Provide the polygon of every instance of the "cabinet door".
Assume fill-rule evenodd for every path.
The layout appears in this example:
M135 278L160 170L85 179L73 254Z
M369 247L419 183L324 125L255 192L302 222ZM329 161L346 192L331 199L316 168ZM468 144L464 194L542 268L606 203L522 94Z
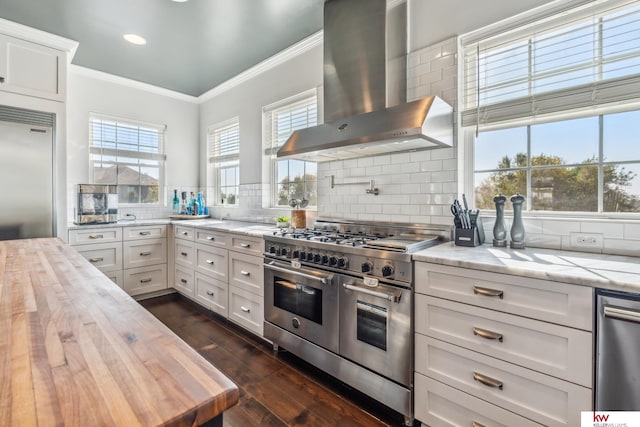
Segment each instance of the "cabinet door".
M137 240L155 238L166 238L166 225L150 225L146 226L123 227L124 240Z
M510 362L588 387L592 387L592 334L584 331L467 305L437 298L416 294L415 303L415 332L454 344L483 354Z
M196 272L195 275L195 298L200 304L225 317L228 317L228 287L227 283L215 279L203 274Z
M91 228L73 229L69 230L69 245L77 245L90 244L114 242L118 242L122 240L122 227L105 227L103 228Z
M123 288L124 281L123 280L123 271L121 270L116 270L118 271L113 271L105 272L104 274L111 280L121 288Z
M66 75L66 54L61 51L5 35L0 34L0 89L7 91L30 96L63 101L65 94L65 79L61 77Z
M264 242L262 238L253 237L249 236L232 234L231 239L231 245L230 249L243 253L256 256L261 256L263 252Z
M93 265L103 272L117 271L122 269L122 243L118 242L114 242L112 243L106 243L87 245L74 246L75 249Z
M196 229L195 234L195 238L196 242L222 248L227 248L230 237L226 234L211 230L207 229Z
M175 225L174 228L174 237L181 239L194 241L195 231L196 230L192 227L188 226L183 226Z
M229 251L229 284L246 290L260 296L264 295L264 275L263 258Z
M508 427L541 427L542 425L534 422L472 396L422 375L415 373L415 418L432 427L470 427L475 426Z
M130 241L123 243L124 257L124 268L130 268L146 266L157 264L166 263L167 259L166 239L148 239L150 240Z
M229 286L229 319L237 323L246 329L253 332L259 336L263 336L264 308L263 297L254 294L233 286Z
M194 268L195 266L195 246L193 242L186 241L179 239L175 239L174 244L175 263L181 265L185 267Z
M227 282L227 273L228 269L227 262L227 250L208 246L200 244L196 244L196 271L210 276L220 281Z
M174 283L173 287L179 292L191 298L194 298L195 291L195 287L194 272L191 268L184 267L176 264L175 268L175 272Z
M167 288L167 271L166 264L161 264L148 267L133 268L124 271L124 290L131 295L137 295L165 289Z

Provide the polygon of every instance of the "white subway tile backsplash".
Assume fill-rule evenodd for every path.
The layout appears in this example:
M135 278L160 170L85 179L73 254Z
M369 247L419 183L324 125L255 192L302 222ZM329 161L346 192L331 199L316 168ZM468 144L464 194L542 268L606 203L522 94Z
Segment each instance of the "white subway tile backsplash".
M365 173L368 176L377 176L382 175L382 166L372 166L366 168Z
M448 182L455 181L456 177L455 178L456 172L454 171L449 171L441 170L443 171L436 172L432 172L431 175L431 181L434 182Z
M432 154L431 156L432 160L436 160L455 159L456 157L456 153L453 147L448 147L450 148L441 148L433 150L432 149Z
M428 183L431 179L431 174L428 172L417 172L409 175L409 182L414 183Z
M627 240L640 240L640 223L625 223L624 226L624 239Z
M586 220L581 222L581 232L586 233L600 233L605 235L610 238L615 239L624 239L624 224L620 223L597 221L588 221Z
M386 155L382 156L377 156L373 157L373 165L386 165L390 164L390 157L389 155Z
M436 183L432 182L427 184L423 184L421 187L421 193L435 194L445 192L444 189L444 185L451 184L449 183Z
M604 251L605 253L621 255L640 256L640 246L637 241L629 240L616 239L612 239L604 238Z
M421 86L426 86L430 87L432 85L437 83L442 80L442 69L437 69L424 74L419 75L419 82ZM420 87L416 89L421 89Z
M424 172L425 171L438 171L442 170L442 160L427 160L429 161L424 161L420 163L420 170Z
M420 162L427 161L431 160L431 150L422 150L424 151L419 151L410 153L410 161L413 162Z
M551 220L543 219L542 222L542 230L544 234L553 235L563 235L568 236L572 232L580 232L580 222L575 220Z

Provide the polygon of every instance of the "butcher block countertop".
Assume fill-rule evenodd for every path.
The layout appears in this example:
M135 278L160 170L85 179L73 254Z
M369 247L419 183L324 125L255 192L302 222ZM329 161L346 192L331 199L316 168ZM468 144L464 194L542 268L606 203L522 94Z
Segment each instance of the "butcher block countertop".
M0 241L0 426L191 426L206 423L237 403L239 396L238 387L76 252L57 238L7 241Z

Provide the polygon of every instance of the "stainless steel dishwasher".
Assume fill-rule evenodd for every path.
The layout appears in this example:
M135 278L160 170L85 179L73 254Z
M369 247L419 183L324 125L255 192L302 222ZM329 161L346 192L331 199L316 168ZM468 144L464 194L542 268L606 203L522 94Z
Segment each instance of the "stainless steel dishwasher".
M596 324L596 359L595 382L595 410L604 411L640 411L640 294L613 291L596 289L596 305L597 309Z

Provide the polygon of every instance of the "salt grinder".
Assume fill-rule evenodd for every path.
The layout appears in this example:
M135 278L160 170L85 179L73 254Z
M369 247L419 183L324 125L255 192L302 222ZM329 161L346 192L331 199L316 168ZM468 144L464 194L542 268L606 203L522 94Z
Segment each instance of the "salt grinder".
M495 247L507 247L507 234L506 227L504 221L504 210L505 204L507 197L501 194L493 198L496 208L496 218L495 223L493 229L493 236L494 234L493 245Z
M513 221L510 233L511 237L510 247L514 249L525 249L525 232L522 217L522 210L525 197L519 194L513 195L510 200L513 207Z

